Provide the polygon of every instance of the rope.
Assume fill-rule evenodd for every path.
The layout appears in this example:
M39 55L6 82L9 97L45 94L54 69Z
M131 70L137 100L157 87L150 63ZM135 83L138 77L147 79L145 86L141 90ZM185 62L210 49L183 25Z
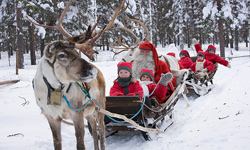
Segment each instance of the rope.
M86 90L86 89L81 86L78 82L76 82L81 89L87 96L89 99L85 105L83 107L79 108L73 108L69 102L66 96L63 95L63 97L65 100L67 104L71 109L75 111L79 111L83 109L93 100L95 100L95 101L100 108L101 108L101 107L97 100L93 98L92 99L90 95ZM143 98L143 102L140 109L139 110L135 115L130 118L131 120L137 116L141 111L145 103L145 101L146 97L150 97L155 91L159 83L160 82L158 82L151 94L147 95ZM125 121L119 121L113 118L106 114L104 115L106 116L113 121L119 123L125 123Z
M90 102L93 100L95 100L95 99L90 97L90 95L86 89L86 88L85 84L84 87L79 84L81 83L76 82L77 84L86 95L89 99L85 105L83 107L79 108L73 108L69 102L66 96L63 95L63 97L70 108L75 111L79 111L85 108L88 104ZM67 89L67 91L66 94L68 91Z
M94 100L96 99L92 99L94 98L88 100L86 104L82 107L80 108L73 108L70 104L67 98L65 97L67 96L63 96L63 97L68 105L72 110L79 111L83 109L87 106L90 101Z

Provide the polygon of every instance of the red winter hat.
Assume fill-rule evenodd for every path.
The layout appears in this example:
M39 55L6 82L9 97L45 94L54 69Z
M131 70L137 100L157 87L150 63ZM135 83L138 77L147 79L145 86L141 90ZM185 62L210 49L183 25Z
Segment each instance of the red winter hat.
M214 45L209 45L207 51L213 50L215 52L216 51L216 47L212 46Z
M151 80L154 81L154 75L153 70L149 69L142 69L140 73L140 80L142 76L146 74L146 75L150 76Z
M204 52L202 51L198 51L197 56L203 56L201 57L205 58Z
M142 50L152 50L153 54L154 62L155 62L155 66L158 66L158 62L159 60L157 51L154 45L148 41L146 41L144 42L139 45L139 49ZM156 68L157 70L157 67Z
M179 55L183 55L187 57L190 57L189 52L186 50L182 50Z
M174 57L175 57L175 53L171 52L170 52L166 54Z
M130 62L119 62L117 65L118 68L118 72L122 69L128 70L132 75L132 63Z

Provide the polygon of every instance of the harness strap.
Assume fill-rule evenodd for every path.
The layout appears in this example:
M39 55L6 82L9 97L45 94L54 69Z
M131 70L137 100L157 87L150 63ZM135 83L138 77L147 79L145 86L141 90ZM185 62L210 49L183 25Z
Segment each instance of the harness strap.
M163 57L165 61L165 62L169 67L170 69L170 64L166 57L164 55Z
M67 89L66 92L67 93L68 93L70 88L72 84L72 82L69 83L71 84L69 84Z
M56 60L56 56L55 55L53 62L52 63L48 60L46 60L49 65L53 68L54 68L54 64Z
M54 91L54 88L51 86L46 78L46 77L43 76L43 79L47 87L48 91L47 99L50 99L51 95L51 92Z
M90 88L89 87L88 83L84 82L81 84L83 85L82 87L80 83L76 82L81 89L86 95L88 98L92 98L91 97L89 93Z

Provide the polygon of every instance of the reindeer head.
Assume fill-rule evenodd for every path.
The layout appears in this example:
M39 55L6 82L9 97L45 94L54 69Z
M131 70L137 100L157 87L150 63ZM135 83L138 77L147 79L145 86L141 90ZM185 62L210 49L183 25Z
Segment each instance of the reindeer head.
M93 65L89 63L85 60L80 57L78 53L75 49L73 44L66 41L55 41L48 44L45 48L44 53L44 57L54 70L54 73L57 78L61 83L65 83L66 84L69 82L73 82L77 81L82 82L89 82L97 76L97 70Z

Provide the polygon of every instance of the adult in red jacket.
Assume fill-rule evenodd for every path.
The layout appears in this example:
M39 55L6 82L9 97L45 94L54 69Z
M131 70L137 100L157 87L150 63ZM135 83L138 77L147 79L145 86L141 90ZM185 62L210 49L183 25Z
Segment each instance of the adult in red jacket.
M186 50L182 50L179 55L180 55L180 60L177 62L180 62L180 65L181 63L184 68L185 69L189 69L190 67L193 63L191 59L188 51Z
M159 59L156 49L154 45L148 41L145 41L139 45L139 52L134 54L134 60L132 68L133 68L133 76L137 79L141 78L140 77L140 73L142 69L150 69L154 71L154 79L155 83L158 83L161 77L161 74L164 73L164 74L169 72L172 73L169 67L164 61L160 60ZM174 92L176 85L176 80L174 76L173 77L172 81L168 83L168 89L169 87L168 94L172 94Z
M209 45L206 51L205 52L205 59L212 62L213 64L218 63L223 65L229 68L231 68L231 66L229 62L223 59L219 56L215 54L216 49L217 48L212 45ZM199 41L197 41L194 37L193 42L193 43L197 53L200 51L203 51L200 44L199 45Z
M157 84L153 83L154 77L153 71L149 69L143 69L141 72L140 76L140 80L139 81L142 87L144 92L144 96L147 96L151 94L150 99L154 99L155 102L158 103L160 102L161 103L165 101L167 95L166 94L168 89L167 85L170 80L171 82L171 80L173 76L171 73L162 74L162 76L157 87Z
M113 85L110 90L110 96L134 96L138 94L140 95L141 99L142 99L143 94L143 90L140 84L136 79L132 78L132 63L128 62L119 62L117 66L118 66L118 78L115 80Z
M210 72L214 70L215 66L213 63L205 59L205 55L203 51L199 51L197 55L197 59L195 63L194 63L190 66L190 70L191 68L193 72L198 72L196 73L203 72Z

